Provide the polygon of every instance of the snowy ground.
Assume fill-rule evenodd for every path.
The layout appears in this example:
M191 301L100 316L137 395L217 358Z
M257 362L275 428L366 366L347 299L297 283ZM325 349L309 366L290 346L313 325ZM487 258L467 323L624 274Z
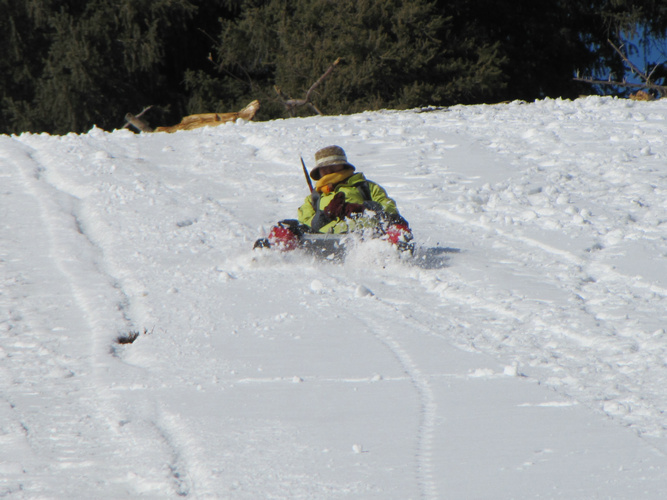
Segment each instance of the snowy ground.
M667 102L642 103L605 98L498 105L235 124L168 135L92 130L86 135L0 137L0 498L369 498L386 499L663 498L667 480ZM411 266L369 243L353 252L344 264L316 261L305 255L251 252L252 242L276 220L293 217L307 192L298 156L311 164L314 150L330 144L342 145L357 168L388 189L424 247L457 247L445 268ZM137 332L135 343L120 345L116 339Z

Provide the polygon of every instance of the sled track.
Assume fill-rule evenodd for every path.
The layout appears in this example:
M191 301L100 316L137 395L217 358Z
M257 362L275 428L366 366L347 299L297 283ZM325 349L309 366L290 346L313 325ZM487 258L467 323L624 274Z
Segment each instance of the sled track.
M667 375L665 367L655 367L655 359L664 359L667 349L662 345L660 331L653 333L649 323L661 317L667 290L637 277L630 277L600 261L594 250L581 257L531 238L504 232L449 214L449 219L465 226L464 230L486 237L492 234L494 244L484 256L503 273L491 273L517 280L517 287L502 282L486 284L482 267L473 281L467 267L472 256L463 252L449 268L437 270L401 269L395 284L406 293L422 289L419 297L413 296L408 302L389 299L381 289L372 301L387 309L386 315L369 313L362 308L354 312L371 333L392 352L409 377L421 401L421 417L417 458L418 478L423 498L435 498L438 494L433 478L431 458L433 437L438 408L429 381L398 340L384 333L396 328L383 328L383 322L402 317L411 331L444 340L465 350L484 353L518 369L520 374L533 378L581 404L650 436L663 436L665 429L650 422L661 422L662 404L655 404ZM550 297L532 296L530 282L548 285ZM644 323L638 326L624 311L636 311ZM337 278L349 287L354 281L337 273ZM609 314L610 301L618 310L619 314ZM582 372L582 366L591 368Z
M174 493L178 496L185 497L191 494L195 495L202 493L196 490L196 484L191 476L187 463L180 450L181 449L174 440L174 436L184 432L183 426L177 426L176 417L170 415L164 415L160 423L156 422L152 422L153 426L164 446L169 450L170 458L167 465L171 476ZM176 433L170 432L173 429Z
M490 282L484 277L482 263L470 261L470 255L462 254L450 269L435 273L421 272L416 277L445 310L451 328L438 333L463 348L476 350L503 357L504 361L518 363L532 376L582 403L636 428L639 432L659 436L664 435L664 428L648 423L661 421L662 407L647 403L656 399L667 376L665 365L654 361L667 355L667 348L663 345L659 319L663 316L667 290L636 276L628 276L601 261L594 248L582 257L526 236L516 235L439 210L442 214L481 241L492 235L493 247L484 249L484 265L496 266L495 276L505 273L512 284ZM531 283L546 283L551 291L548 297L533 296ZM433 313L415 301L409 306L416 311L415 320ZM582 376L581 366L594 367ZM478 266L479 270L471 274L470 266ZM536 350L543 355L535 360Z
M105 488L105 494L123 496L128 494L127 476L129 468L146 477L154 475L156 485L162 480L142 459L148 449L135 443L146 441L132 431L133 426L124 426L116 395L108 390L109 375L115 364L110 349L118 334L134 329L129 313L129 298L118 281L101 268L102 251L87 233L86 223L82 220L80 199L46 182L44 169L29 147L15 142L6 145L12 156L1 160L13 167L11 195L33 198L19 204L33 209L21 215L31 219L9 222L17 231L11 239L10 253L18 244L25 251L13 258L20 273L10 278L13 283L4 283L16 290L8 296L9 328L14 331L0 345L0 351L12 354L3 377L10 381L5 398L11 409L10 415L20 426L26 446L43 469L51 471L41 480L31 482L27 491L67 496L72 494L95 497ZM106 488L86 479L88 470L98 465L102 455L108 471ZM58 484L59 470L67 467L71 475L65 490L58 492L51 483ZM44 311L64 304L66 308L54 314L57 324L44 324ZM49 293L59 298L59 305L43 301ZM31 387L34 380L41 380L39 388ZM42 412L48 412L49 418L47 427ZM61 280L44 279L59 275ZM22 224L31 231L21 232ZM13 241L22 236L26 241Z
M433 445L438 408L435 395L430 385L428 375L424 374L409 353L398 340L388 333L394 328L397 317L397 308L381 300L373 301L379 306L380 314L378 314L377 307L371 307L370 311L364 306L356 307L355 316L363 325L366 332L374 337L388 350L401 366L418 396L420 404L419 413L419 422L417 432L417 446L415 455L417 480L422 499L433 500L439 498L439 493L433 473L432 457L434 452ZM327 276L346 287L351 285L349 280L329 272ZM407 329L412 325L406 325ZM344 306L349 307L350 303Z
M427 376L423 374L409 354L396 339L385 333L391 329L374 326L365 321L366 329L391 351L402 367L409 378L419 397L420 403L420 421L417 435L418 441L417 456L416 454L418 479L423 499L438 499L438 491L434 480L432 467L433 441L437 411L437 404Z

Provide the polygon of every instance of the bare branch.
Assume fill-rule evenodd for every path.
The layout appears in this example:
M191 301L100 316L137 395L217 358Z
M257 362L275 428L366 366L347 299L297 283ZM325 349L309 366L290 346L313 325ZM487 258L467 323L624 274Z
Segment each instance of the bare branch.
M283 103L290 116L295 116L296 107L307 106L317 114L322 116L322 112L314 105L310 101L312 93L324 80L330 76L336 66L341 62L341 57L337 58L308 90L303 99L293 99L284 94L280 88L274 85L274 89Z
M612 41L608 39L608 42L621 57L623 60L631 69L634 72L639 76L645 81L649 84L649 77L633 64L623 52L617 47L616 47Z
M339 57L333 62L325 72L320 77L309 89L306 94L305 98L306 102L310 102L310 96L314 89L318 86L332 73L334 69L340 62L341 58Z
M624 78L622 82L612 80L611 74L610 73L608 81L596 80L592 78L581 78L577 71L577 76L573 80L591 84L604 85L609 85L628 88L643 89L649 89L654 90L659 94L660 98L667 96L667 86L661 85L657 85L651 82L651 78L653 74L658 66L653 69L649 75L647 75L631 62L624 52L619 48L609 39L608 42L620 56L626 65L635 73L644 80L645 83L627 83Z
M651 71L651 72L648 76L647 82L651 83L650 82L651 78L653 75L653 73L661 66L658 64L656 64Z
M623 81L623 82L608 80L596 80L592 78L581 78L577 77L572 80L588 83L595 85L609 85L623 87L627 88L644 89L646 88L657 91L661 98L667 96L667 87L654 84L650 83L630 83Z
M308 103L308 105L316 114L321 115L323 114L314 104L310 103Z

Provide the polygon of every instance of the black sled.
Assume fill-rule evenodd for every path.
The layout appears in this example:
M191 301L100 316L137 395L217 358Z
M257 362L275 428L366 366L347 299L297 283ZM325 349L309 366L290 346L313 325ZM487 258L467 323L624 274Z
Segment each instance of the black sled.
M287 229L296 237L287 241L277 241L271 237L258 239L254 244L253 249L276 249L285 251L298 250L302 250L308 253L324 259L335 260L344 260L347 241L351 240L351 236L346 234L327 234L311 232L309 227L304 225L293 219L288 219L279 222L272 232L278 228Z
M274 249L286 251L301 250L308 254L313 255L321 259L340 262L344 261L347 251L352 247L365 239L373 239L382 238L382 232L361 235L355 234L327 234L311 232L309 227L302 224L295 220L290 219L279 222L276 228L288 229L296 237L287 244L267 238L258 239L254 244L253 249ZM458 248L444 247L426 247L418 246L411 242L399 242L395 247L401 259L415 266L427 269L436 269L446 267L450 259L449 254L461 252Z

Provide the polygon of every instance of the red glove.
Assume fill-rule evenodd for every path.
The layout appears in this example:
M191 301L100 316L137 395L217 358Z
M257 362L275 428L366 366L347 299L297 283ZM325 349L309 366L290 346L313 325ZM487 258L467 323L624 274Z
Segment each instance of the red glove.
M401 242L404 243L408 242L413 239L412 233L409 228L406 224L398 223L399 224L394 224L388 227L386 231L387 240L393 244L397 245Z
M355 213L362 213L365 209L364 205L355 203L346 203L344 193L338 192L328 205L324 209L325 214L332 219L349 217Z
M288 251L296 249L299 244L299 240L296 234L292 232L289 228L279 223L277 226L272 227L268 237L271 246L275 246L281 250Z
M344 209L346 217L350 217L352 214L357 213L363 213L365 209L365 208L363 204L351 203L346 203L344 207Z
M345 217L345 196L343 192L338 192L329 203L323 210L327 216L333 219Z

